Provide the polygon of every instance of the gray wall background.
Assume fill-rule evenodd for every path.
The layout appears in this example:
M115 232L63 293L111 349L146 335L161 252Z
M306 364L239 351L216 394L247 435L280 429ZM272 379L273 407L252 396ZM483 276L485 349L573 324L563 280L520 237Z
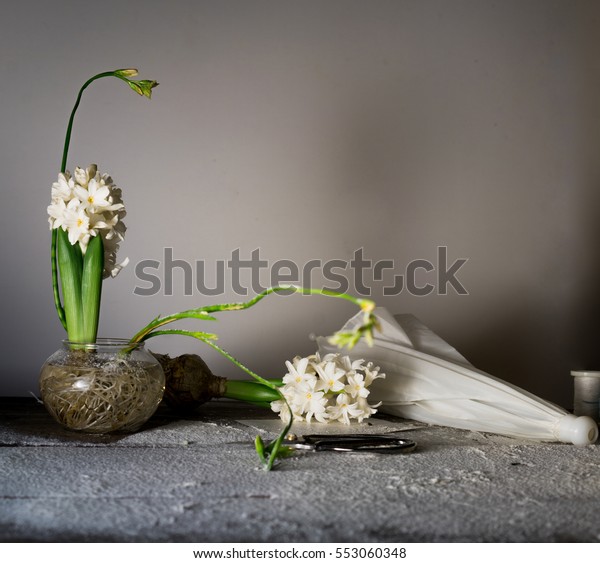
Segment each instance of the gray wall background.
M245 258L257 247L267 260L349 259L358 247L374 260L394 259L399 274L414 259L435 260L437 246L448 246L450 258L469 258L458 276L470 294L383 297L381 283L372 284L374 300L394 312L413 312L479 367L570 408L572 400L570 368L600 369L598 322L599 239L600 3L582 0L279 1L3 1L0 22L0 242L3 270L0 280L1 334L0 395L26 395L37 390L38 369L64 337L52 305L46 208L59 166L67 119L79 86L94 73L133 65L161 84L150 101L140 99L115 80L98 81L85 95L75 125L69 167L97 162L125 190L128 234L121 253L133 262L116 280L105 282L100 333L106 336L130 336L155 315L237 298L230 290L221 298L183 295L182 279L176 277L174 296L135 297L134 264L145 258L162 260L164 247L172 247L178 260L206 260L209 270L238 247ZM330 333L356 311L347 303L319 297L277 296L248 311L222 315L218 328L222 345L263 375L282 376L284 360L314 350L308 335ZM200 350L215 371L237 377L236 370L191 340L162 338L152 342L152 349L174 353Z

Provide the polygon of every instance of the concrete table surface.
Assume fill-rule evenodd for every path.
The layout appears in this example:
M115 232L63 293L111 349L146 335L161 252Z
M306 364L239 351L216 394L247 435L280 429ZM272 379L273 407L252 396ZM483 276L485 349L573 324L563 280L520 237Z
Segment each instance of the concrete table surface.
M402 435L419 442L415 452L400 455L304 453L287 460L270 474L259 469L252 443L258 431L266 438L275 434L250 420L274 418L274 414L229 401L214 401L190 416L180 417L163 408L138 433L122 436L81 435L61 429L33 399L0 399L0 541L196 542L490 542L595 542L600 540L600 446L577 447L564 444L535 443L493 435L429 426L389 418L365 431L377 432L406 428ZM323 426L312 425L312 432L323 432Z

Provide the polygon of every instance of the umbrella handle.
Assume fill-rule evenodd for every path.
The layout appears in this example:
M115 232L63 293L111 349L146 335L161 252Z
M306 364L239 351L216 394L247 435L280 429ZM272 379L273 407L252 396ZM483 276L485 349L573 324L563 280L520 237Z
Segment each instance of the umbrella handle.
M597 423L590 417L585 416L577 417L571 414L567 414L559 420L554 433L559 441L570 443L581 446L592 444L597 441L599 432Z

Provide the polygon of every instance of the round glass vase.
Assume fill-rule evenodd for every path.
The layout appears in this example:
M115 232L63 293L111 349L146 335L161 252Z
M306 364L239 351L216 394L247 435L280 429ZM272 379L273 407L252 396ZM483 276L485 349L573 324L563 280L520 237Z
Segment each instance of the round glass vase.
M98 339L94 344L82 344L63 341L62 348L49 357L41 369L40 380L40 391L44 405L55 420L68 429L89 433L133 432L145 423L156 410L162 398L165 387L164 372L155 357L146 350L143 343L132 344L125 339Z

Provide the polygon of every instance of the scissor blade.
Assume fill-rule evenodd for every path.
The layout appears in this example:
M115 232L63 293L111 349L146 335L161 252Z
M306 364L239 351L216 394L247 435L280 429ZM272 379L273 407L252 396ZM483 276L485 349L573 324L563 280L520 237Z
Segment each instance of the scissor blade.
M349 434L310 434L302 436L302 440L308 443L312 443L324 441L361 441L381 441L383 442L400 440L395 433L379 434L357 434L351 433Z
M371 453L388 454L407 453L413 450L416 446L415 442L389 435L359 434L331 434L329 435L317 434L305 435L299 440L292 440L287 443L292 447L301 450Z
M348 440L322 440L314 443L314 447L315 451L329 451L344 452L367 453L392 454L407 453L415 449L416 443L410 440L397 439L391 440L365 440L352 439Z

